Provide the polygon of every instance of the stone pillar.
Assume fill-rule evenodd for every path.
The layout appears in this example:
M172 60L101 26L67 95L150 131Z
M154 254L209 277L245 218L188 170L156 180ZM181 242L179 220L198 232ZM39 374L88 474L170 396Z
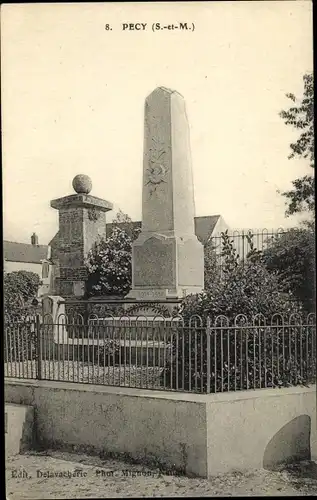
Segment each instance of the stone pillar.
M132 289L128 297L139 299L167 299L180 298L191 293L199 293L203 288L204 266L203 247L195 235L194 219L195 209L188 120L183 97L175 91L161 87L154 90L147 98L145 104L145 120L144 143L142 214L142 231L133 245L132 274Z
M51 201L51 207L59 211L59 222L58 245L54 252L54 258L58 261L59 275L56 279L56 288L55 293L65 298L72 297L82 298L84 294L87 277L87 271L85 267L85 260L89 251L100 235L104 237L106 230L106 212L113 208L112 203L90 195L92 184L90 178L84 175L78 175L73 180L73 186L76 194L57 199Z
M54 343L67 343L67 331L65 326L63 326L67 321L65 307L62 297L58 296L44 296L42 303L42 311L44 323L46 325L52 325L51 329L48 327L44 327L43 332L44 344L49 342Z

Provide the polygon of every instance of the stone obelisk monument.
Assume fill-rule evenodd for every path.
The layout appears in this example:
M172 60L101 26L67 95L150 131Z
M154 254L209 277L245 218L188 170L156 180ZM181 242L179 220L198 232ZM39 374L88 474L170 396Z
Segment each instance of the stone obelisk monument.
M198 293L203 289L204 269L203 247L196 237L194 227L194 217L195 213L189 130L184 98L177 92L160 86L147 97L145 104L144 156L143 173L142 216L142 231L133 245L132 270L132 289L127 297L146 300L161 299L178 299L192 293Z

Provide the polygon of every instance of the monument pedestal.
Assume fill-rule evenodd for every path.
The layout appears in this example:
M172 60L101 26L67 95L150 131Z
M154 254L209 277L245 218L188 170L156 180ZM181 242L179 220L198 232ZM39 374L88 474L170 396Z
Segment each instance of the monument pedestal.
M159 300L180 299L187 295L199 293L202 289L203 277L203 269L200 262L203 261L203 247L195 235L176 236L172 230L169 234L151 233L141 233L133 245L132 256L132 289L127 297L139 300Z
M88 272L85 263L88 254L94 244L100 237L105 236L106 228L106 213L113 208L112 203L89 194L92 187L90 177L80 174L73 179L73 186L76 194L57 199L51 200L51 207L59 211L59 223L58 244L53 250L52 257L57 260L59 268L59 275L56 279L55 293L64 297L75 297L79 300L83 298L85 294L85 283L88 276Z

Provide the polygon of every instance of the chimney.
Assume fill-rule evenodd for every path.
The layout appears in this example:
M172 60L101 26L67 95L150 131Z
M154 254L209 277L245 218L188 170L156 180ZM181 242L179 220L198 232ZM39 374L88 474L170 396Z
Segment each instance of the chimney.
M38 235L37 237L36 233L33 233L31 236L31 244L34 246L38 246L39 244L38 239Z

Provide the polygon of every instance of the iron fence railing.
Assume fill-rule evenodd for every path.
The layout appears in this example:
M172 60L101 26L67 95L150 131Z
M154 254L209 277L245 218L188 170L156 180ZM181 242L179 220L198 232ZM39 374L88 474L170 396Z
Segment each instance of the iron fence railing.
M252 246L257 250L262 252L269 248L272 243L289 231L282 228L269 230L268 229L254 230L251 229L247 230L238 230L225 233L234 248L239 259L242 263L245 262L247 256L250 251ZM221 268L224 261L224 257L222 253L223 249L223 237L220 233L211 237L209 243L213 248L218 258L218 263Z
M197 315L186 321L181 317L169 318L157 317L150 319L142 317L102 318L92 315L86 319L79 315L71 318L61 315L55 321L48 315L25 318L21 320L5 317L4 348L4 371L6 377L63 381L137 388L187 392L210 393L295 385L316 382L316 325L314 313L306 317L275 315L269 320L260 315L250 318L240 315L231 320L223 315L205 322Z

